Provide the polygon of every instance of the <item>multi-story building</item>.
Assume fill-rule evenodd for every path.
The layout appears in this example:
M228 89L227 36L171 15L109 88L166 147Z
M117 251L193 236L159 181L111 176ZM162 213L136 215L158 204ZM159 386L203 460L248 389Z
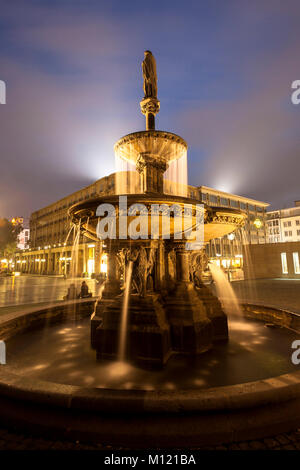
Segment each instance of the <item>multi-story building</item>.
M210 241L206 248L206 252L209 259L228 272L230 279L241 279L244 277L243 268L244 255L245 251L242 246L261 244L266 243L266 209L270 204L241 196L228 193L204 186L198 187L200 201L210 206L225 207L237 209L245 213L247 216L244 228L224 237L215 239Z
M68 216L68 208L77 202L103 195L113 194L115 190L115 174L112 174L56 202L33 213L30 219L30 249L19 251L16 256L16 270L28 273L45 274L56 274L91 275L106 271L106 253L101 251L100 242L92 242L81 235L77 239L76 253L73 244L76 237L75 228L71 226ZM266 242L266 209L269 204L240 196L235 195L204 186L188 186L188 196L198 200L208 205L232 208L244 211L247 215L245 229L239 234L231 235L212 241L207 248L207 255L226 269L237 269L242 267L242 254L241 243L247 243L254 244Z
M75 227L71 226L68 216L68 209L75 203L102 195L114 193L115 181L114 174L98 180L94 183L59 200L33 213L30 218L30 248L16 253L15 267L16 271L35 274L55 274L66 275L73 274L73 276L98 274L106 269L105 260L105 254L101 255L100 243L91 242L81 234L76 240L76 253L74 249L74 241L76 237Z
M281 242L283 243L300 241L300 201L295 201L295 207L285 209L267 212L267 243L276 243Z

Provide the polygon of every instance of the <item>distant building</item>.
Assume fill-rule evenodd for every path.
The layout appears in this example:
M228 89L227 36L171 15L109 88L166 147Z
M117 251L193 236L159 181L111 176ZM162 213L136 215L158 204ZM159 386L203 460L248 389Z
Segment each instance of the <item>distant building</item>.
M71 270L71 264L74 235L74 231L68 218L68 209L75 203L101 196L115 194L115 174L111 174L82 189L71 194L50 205L32 213L30 220L30 248L18 252L16 256L16 262L19 270L26 273L49 274L73 274L79 276L89 276L106 271L106 251L101 251L100 242L92 242L81 234L78 243L75 268ZM266 213L267 203L240 196L235 195L204 186L188 186L188 197L196 199L210 206L234 208L245 212L247 216L243 241L240 234L228 236L212 241L207 247L207 255L226 269L240 269L243 265L241 243L257 244L266 242Z
M249 254L248 259L244 267L244 272L245 278L285 278L300 279L300 201L295 201L295 207L267 212L267 243L263 246L257 246L253 245L249 247Z
M268 234L267 239L268 243L278 243L295 242L300 241L300 201L296 201L295 206L291 208L267 212L267 220Z
M29 247L30 230L28 226L27 228L23 228L23 230L18 234L17 239L17 248L20 250L24 250L29 248Z
M100 246L100 242L92 242L81 234L78 240L75 266L71 269L71 263L74 237L75 233L68 217L68 209L75 203L105 195L113 194L115 190L115 175L113 174L96 181L92 184L77 191L45 207L32 213L30 219L30 240L28 249L17 253L15 262L18 270L25 273L40 274L53 274L60 275L89 276L106 271L106 254L101 252Z
M247 217L244 229L244 233L245 237L243 241L246 244L259 244L266 243L266 210L269 204L264 202L241 196L228 193L204 186L201 186L197 188L199 192L199 197L202 202L210 206L225 207L241 210L246 213Z
M249 246L249 256L246 256L246 261L244 265L244 275L245 279L272 278L300 279L300 260L299 256L300 252L300 242L295 241L291 242L273 243L268 243L264 245L253 245Z
M17 238L17 248L21 250L23 250L29 248L29 234L30 232L29 227L29 223L28 219L24 219L23 217L13 217L10 221L14 227L22 226L22 230L18 233Z
M199 192L198 197L200 201L210 206L234 209L244 212L247 216L243 229L239 230L224 237L211 240L207 246L206 251L208 258L228 273L229 278L233 280L244 279L244 274L243 270L245 250L243 250L243 246L248 246L262 244L266 243L267 230L266 223L266 210L269 204L242 196L236 195L204 186L196 188Z

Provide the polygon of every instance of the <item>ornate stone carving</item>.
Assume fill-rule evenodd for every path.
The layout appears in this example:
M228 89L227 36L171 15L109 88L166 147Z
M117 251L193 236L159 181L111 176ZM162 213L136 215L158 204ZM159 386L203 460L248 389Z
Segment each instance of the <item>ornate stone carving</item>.
M145 98L140 102L140 106L142 114L146 115L146 114L150 113L155 115L159 112L160 108L160 101L155 98Z
M140 174L146 168L144 167L150 166L162 172L166 172L166 162L158 157L156 158L152 155L146 152L140 154L136 162L136 169Z
M203 271L207 268L208 263L208 259L207 255L203 249L201 252L196 252L191 254L190 271L190 278L193 283L197 286L201 284L201 275Z
M148 282L150 276L151 276L155 262L156 248L147 248L142 246L142 247L130 249L126 249L122 250L126 262L133 261L132 290L136 292L143 297L146 295Z
M174 156L173 148L171 144L176 144L177 152L179 153L178 158L187 150L187 144L183 138L173 133L164 131L154 130L139 131L129 134L123 137L117 141L114 147L115 154L126 157L128 152L128 160L135 159L129 156L133 153L139 155L141 152L143 147L149 147L149 151L152 150L153 143L156 142L157 147L167 147L169 157L173 155ZM165 159L168 160L167 156Z
M207 221L208 223L221 224L228 224L232 225L241 226L244 224L244 219L245 219L244 215L240 214L228 213L214 212L210 212L207 216Z

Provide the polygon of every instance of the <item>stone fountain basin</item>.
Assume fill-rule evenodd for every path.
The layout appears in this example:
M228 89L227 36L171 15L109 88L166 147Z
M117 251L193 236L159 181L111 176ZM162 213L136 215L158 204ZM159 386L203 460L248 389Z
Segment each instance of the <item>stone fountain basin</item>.
M135 164L140 155L146 153L154 156L159 159L169 163L180 158L186 154L187 150L187 143L178 135L169 132L156 130L150 130L146 131L138 131L124 136L117 141L114 147L115 155L124 160Z
M216 208L200 204L198 200L179 196L142 194L126 194L128 208L133 204L142 204L146 206L148 210L148 215L142 216L148 218L148 233L145 238L151 238L151 204L168 205L170 208L174 203L182 208L186 205L192 209L192 215L189 226L185 228L195 230L197 226L196 215L196 207L204 207L204 243L208 243L212 239L224 236L232 232L244 224L246 214L236 209L230 208ZM87 237L93 240L98 240L96 231L98 220L102 219L96 215L97 208L101 204L110 204L114 206L116 211L117 225L116 235L119 239L119 234L118 230L119 226L119 196L117 195L99 197L75 204L69 210L69 214L73 222L78 225L80 223L81 229ZM159 239L165 238L164 229L166 223L167 216L160 212L159 219L160 228L159 233ZM170 239L176 239L177 227L174 223L174 219L171 212L170 223ZM134 216L127 216L127 228L134 217Z
M300 417L300 371L260 380L228 386L196 390L123 390L101 389L55 383L19 375L17 369L8 365L0 367L0 412L1 422L29 432L76 440L100 442L104 444L128 446L132 448L177 447L190 447L202 445L215 445L221 443L255 439L292 430L298 426ZM33 309L28 313L16 313L4 315L0 318L0 337L5 340L29 330L34 329L46 338L45 327L50 324L68 321L80 322L82 318L87 317L93 306L94 300L82 300L75 302L65 302L58 305ZM261 306L246 305L244 308L247 315L283 326L300 332L300 316L287 311ZM20 354L27 354L24 349Z

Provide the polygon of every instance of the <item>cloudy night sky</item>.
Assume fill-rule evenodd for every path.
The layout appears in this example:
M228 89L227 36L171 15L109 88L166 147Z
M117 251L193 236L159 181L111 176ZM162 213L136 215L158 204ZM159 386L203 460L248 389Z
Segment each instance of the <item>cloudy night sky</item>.
M300 78L300 0L233 0L161 1L41 0L0 0L0 79L7 83L7 105L0 105L0 216L29 216L31 212L51 203L114 171L113 144L123 135L144 128L144 118L139 111L139 102L143 96L141 64L144 50L149 48L156 57L158 74L158 97L162 103L157 120L157 128L180 134L188 143L189 184L206 185L271 203L273 208L291 207L295 199L300 199L300 105L296 106L291 103L291 83Z

